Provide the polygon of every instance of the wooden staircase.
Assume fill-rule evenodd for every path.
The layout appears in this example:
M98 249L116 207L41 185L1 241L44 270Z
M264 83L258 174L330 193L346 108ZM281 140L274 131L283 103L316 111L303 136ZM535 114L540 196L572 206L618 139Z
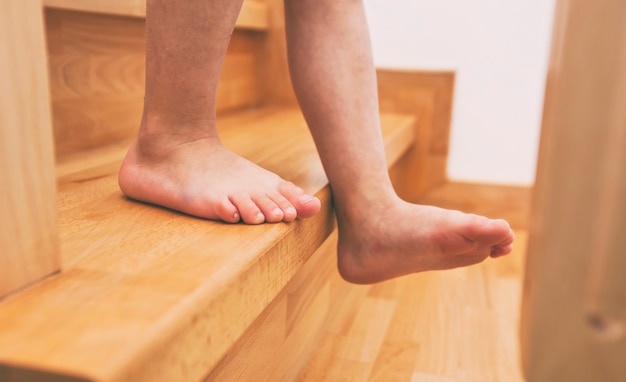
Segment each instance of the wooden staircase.
M626 179L624 175L626 75L626 25L623 1L566 0L559 3L545 109L539 175L529 227L529 255L523 289L521 282L526 232L518 232L516 255L471 267L392 280L372 286L351 286L340 280L335 267L335 235L331 200L326 180L291 91L288 77L280 0L246 0L228 54L219 93L219 124L225 144L234 150L318 195L324 206L317 217L292 223L253 226L221 224L126 200L116 186L116 171L139 122L143 92L143 0L45 0L45 31L40 0L3 0L0 6L0 213L0 381L221 381L416 380L519 381L517 324L519 300L524 300L521 319L521 351L525 377L532 381L624 381L626 347L623 219L626 214ZM378 71L381 112L390 170L399 194L407 199L509 218L515 226L526 225L528 190L448 183L444 177L454 73Z
M44 0L44 5L58 190L59 236L62 272L0 299L0 381L154 381L245 380L245 376L255 376L255 380L292 380L320 339L321 327L333 302L327 277L335 268L334 220L328 183L305 124L290 88L286 60L281 1L246 0L226 58L218 95L218 123L223 144L247 158L297 184L322 199L322 211L316 217L291 223L254 226L224 224L194 218L169 210L128 200L117 188L117 172L125 151L137 130L143 101L144 0L102 2L94 0ZM400 193L409 200L439 181L447 152L447 133L453 73L379 72L383 131L389 164Z

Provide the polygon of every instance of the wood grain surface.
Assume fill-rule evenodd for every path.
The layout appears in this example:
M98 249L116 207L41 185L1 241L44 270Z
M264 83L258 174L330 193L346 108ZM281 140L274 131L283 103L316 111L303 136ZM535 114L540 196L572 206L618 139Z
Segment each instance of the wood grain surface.
M78 11L89 13L96 13L143 18L146 16L146 0L109 0L105 1L99 0L42 0L44 6L51 8ZM268 26L267 7L263 0L244 0L241 11L236 23L236 26L241 29L265 30Z
M57 159L84 150L88 150L125 141L135 136L140 124L143 107L145 72L145 23L143 19L52 9L47 9L45 13L55 143ZM237 29L233 34L226 57L218 89L217 108L218 114L260 104L257 48L259 44L256 33Z
M557 14L545 102L537 179L530 229L529 258L526 270L522 333L525 374L530 381L622 381L626 380L626 261L626 174L624 168L626 154L626 2L617 0L594 2L579 0L567 0L558 3Z
M429 272L412 275L370 286L358 286L345 283L333 267L331 270L328 316L314 350L295 380L305 382L330 381L425 381L512 382L523 381L520 364L518 332L526 235L525 230L516 230L516 248L508 257L488 261L471 267L440 272Z
M478 214L492 218L505 218L513 228L524 229L528 228L533 186L522 186L502 185L456 182L447 182L432 189L416 201L421 204L435 205L444 208L458 210L468 213Z
M58 248L58 237L53 149L45 45L43 23L39 0L9 0L2 3L0 15L0 76L2 84L0 94L0 205L2 209L0 216L0 298L13 291L60 270L60 258Z
M307 382L330 381L494 381L522 381L518 330L527 234L527 219L520 219L517 224L515 250L510 256L464 269L411 275L372 286L351 285L342 280L336 269L336 231L332 234L242 336L205 381L298 381ZM462 205L470 207L470 212L490 212L497 216L518 216L520 210L527 211L529 190L481 184L451 184L436 188L428 193L428 198L439 206Z
M415 127L415 143L412 149L399 162L394 168L391 175L400 196L411 202L417 202L422 195L436 187L447 182L447 164L452 107L454 92L455 73L451 71L417 71L383 69L377 69L379 99L381 112L412 114L416 116L418 122Z
M78 156L72 161L92 163L94 170L67 161L59 165L65 169L59 185L59 202L61 251L66 268L62 274L0 303L0 371L14 371L13 366L62 376L117 381L197 380L204 377L330 234L334 225L327 182L304 120L297 110L261 109L220 119L221 136L225 144L246 157L296 183L322 199L324 209L316 217L287 224L252 226L223 224L190 217L165 209L130 201L123 197L117 187L116 172L122 158L100 150L92 161ZM413 117L389 114L382 117L390 163L398 159L411 143Z

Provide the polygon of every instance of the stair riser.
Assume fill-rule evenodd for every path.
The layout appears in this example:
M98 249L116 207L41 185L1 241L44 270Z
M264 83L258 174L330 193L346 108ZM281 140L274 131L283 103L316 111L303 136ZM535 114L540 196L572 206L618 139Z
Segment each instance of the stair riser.
M145 19L52 9L45 9L46 26L55 145L57 158L62 158L75 153L129 140L136 134L142 116L145 76ZM234 33L228 50L218 91L217 112L222 113L255 106L260 103L257 67L258 46L261 42L260 33L238 29Z

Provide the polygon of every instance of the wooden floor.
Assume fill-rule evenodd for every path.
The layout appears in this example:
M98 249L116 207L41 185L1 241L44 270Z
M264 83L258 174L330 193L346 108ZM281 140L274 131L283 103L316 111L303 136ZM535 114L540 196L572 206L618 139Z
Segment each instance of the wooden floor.
M519 361L518 334L523 268L527 235L525 229L516 229L515 251L507 257L466 268L449 271L418 274L371 286L354 286L345 284L336 273L331 298L344 300L335 310L330 312L330 319L318 349L298 377L300 381L494 381L522 381ZM455 189L467 193L467 185L458 186L452 185L435 192L429 197L442 201L443 196L452 197ZM480 213L481 206L475 205L473 209ZM516 206L516 215L523 208ZM501 211L504 217L508 211ZM464 199L457 193L458 199Z

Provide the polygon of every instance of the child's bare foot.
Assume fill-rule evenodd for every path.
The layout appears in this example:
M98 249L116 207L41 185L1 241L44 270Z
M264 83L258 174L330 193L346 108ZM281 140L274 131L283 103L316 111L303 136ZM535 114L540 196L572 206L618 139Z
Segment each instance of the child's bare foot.
M156 138L148 145L135 142L130 149L122 165L119 175L119 184L122 191L130 198L166 207L195 216L232 223L243 221L248 224L259 224L265 222L293 221L297 217L307 218L315 214L320 210L320 201L289 182L224 148L217 138L204 138L182 143L174 143L169 139Z
M339 214L339 229L338 264L341 275L348 281L356 283L373 283L420 271L449 269L479 263L489 257L498 257L511 252L514 235L507 222L503 220L493 220L480 216L428 206L416 205L397 200L387 205L381 204L363 211L363 215L348 217L344 214Z

